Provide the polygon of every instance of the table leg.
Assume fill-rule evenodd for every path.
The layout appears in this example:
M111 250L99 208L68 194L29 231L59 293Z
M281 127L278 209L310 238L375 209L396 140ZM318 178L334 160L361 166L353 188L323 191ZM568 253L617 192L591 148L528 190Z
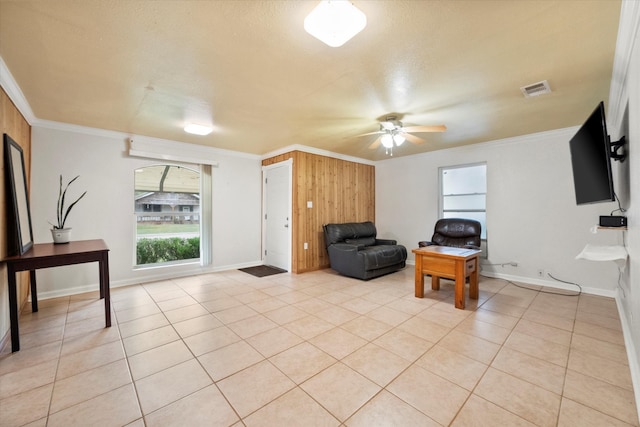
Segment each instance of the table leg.
M109 253L105 253L102 258L99 262L100 290L100 297L104 298L105 306L105 327L110 327L111 325L110 293L109 277L108 254Z
M36 283L36 274L35 270L30 270L30 287L31 291L32 307L32 312L38 312L37 288Z
M478 276L478 259L477 257L473 259L474 265L474 271L470 274L469 279L470 286L469 291L469 295L470 299L478 299L479 297Z
M12 268L12 264L7 264L8 278L8 286L10 318L11 340L11 346L12 352L20 351L18 319L18 307L16 283L16 271Z
M465 274L465 261L455 261L455 308L461 309L465 309L465 281L466 283Z
M432 290L440 290L440 277L433 274L431 276L432 278L431 283L432 281L432 286L431 284Z
M103 266L104 261L104 257L102 257L102 258L99 262L99 296L101 300L105 297L104 288L104 264Z
M415 297L420 298L424 298L424 274L422 270L422 255L416 255L415 260Z

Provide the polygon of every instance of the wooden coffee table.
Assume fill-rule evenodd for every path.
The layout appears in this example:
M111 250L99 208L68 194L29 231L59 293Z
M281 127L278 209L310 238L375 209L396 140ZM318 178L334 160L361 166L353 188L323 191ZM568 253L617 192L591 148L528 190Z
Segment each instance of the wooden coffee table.
M440 290L440 277L455 280L455 307L459 309L465 309L465 285L467 277L469 278L469 298L478 299L479 292L478 288L479 256L482 250L468 249L434 245L411 250L415 255L415 297L424 298L424 274L432 275L432 290Z

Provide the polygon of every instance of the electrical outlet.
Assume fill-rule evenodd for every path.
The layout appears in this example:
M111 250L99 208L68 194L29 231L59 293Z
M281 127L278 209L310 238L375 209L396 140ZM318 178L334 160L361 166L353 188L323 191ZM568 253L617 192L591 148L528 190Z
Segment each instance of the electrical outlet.
M306 241L303 246L304 246L304 250L307 250L308 248L308 244Z
M545 273L543 269L538 269L537 272L537 276L541 278L544 277Z

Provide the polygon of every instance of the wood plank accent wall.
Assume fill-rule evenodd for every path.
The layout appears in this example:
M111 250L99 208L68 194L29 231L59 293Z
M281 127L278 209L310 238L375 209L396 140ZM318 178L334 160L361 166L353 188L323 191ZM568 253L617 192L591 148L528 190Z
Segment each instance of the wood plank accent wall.
M27 185L30 189L31 147L31 127L26 120L12 102L4 90L0 86L0 130L2 134L7 133L17 143L22 147L25 161L25 170L27 177ZM0 152L0 182L0 258L4 258L8 255L7 250L7 198L5 185L4 146ZM0 264L0 299L2 303L0 310L3 319L8 319L8 289L6 268L5 264ZM28 272L22 272L18 281L18 294L19 306L21 307L27 299L29 288L29 277ZM4 327L0 328L0 345L3 344L2 339L9 336L9 324ZM1 318L0 325L5 326Z
M294 151L263 160L262 167L293 159L292 203L293 207L292 230L292 272L301 273L330 267L325 245L322 225L328 223L375 221L375 170L374 166L298 151ZM313 202L313 208L307 208L307 201ZM308 250L304 249L304 242L308 243Z

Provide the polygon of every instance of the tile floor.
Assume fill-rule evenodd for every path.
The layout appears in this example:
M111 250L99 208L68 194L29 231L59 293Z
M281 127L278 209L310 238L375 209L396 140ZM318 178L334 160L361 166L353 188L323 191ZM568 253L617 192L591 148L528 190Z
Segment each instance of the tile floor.
M112 289L113 327L104 329L104 306L95 293L41 301L39 313L23 313L20 320L22 350L12 355L6 348L0 356L0 425L5 426L532 426L639 426L623 337L614 300L586 295L578 297L559 296L521 288L498 279L480 278L480 300L468 302L466 311L453 309L453 283L444 280L440 292L427 291L424 300L413 297L413 267L403 271L367 282L340 277L330 270L295 275L281 274L259 279L236 270Z

